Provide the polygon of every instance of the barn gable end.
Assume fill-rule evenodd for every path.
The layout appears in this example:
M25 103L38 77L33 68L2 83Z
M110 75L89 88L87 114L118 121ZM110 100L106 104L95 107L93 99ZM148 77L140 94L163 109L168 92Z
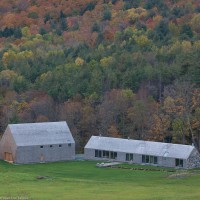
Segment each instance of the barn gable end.
M7 127L1 139L0 144L0 158L4 160L11 161L9 162L14 162L16 157L16 152L17 146L13 137L13 135L12 135L9 127Z

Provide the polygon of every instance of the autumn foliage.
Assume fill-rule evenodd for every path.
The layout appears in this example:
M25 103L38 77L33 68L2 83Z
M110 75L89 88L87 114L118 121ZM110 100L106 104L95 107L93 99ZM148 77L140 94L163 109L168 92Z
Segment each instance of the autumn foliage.
M175 1L153 0L67 0L0 0L0 7L0 133L3 133L8 123L38 122L66 120L77 142L77 149L81 151L86 142L91 135L97 135L101 134L107 136L170 142L189 144L194 143L199 149L200 143L200 97L199 93L200 83L200 36L200 12L199 1L195 0L188 1L184 0Z

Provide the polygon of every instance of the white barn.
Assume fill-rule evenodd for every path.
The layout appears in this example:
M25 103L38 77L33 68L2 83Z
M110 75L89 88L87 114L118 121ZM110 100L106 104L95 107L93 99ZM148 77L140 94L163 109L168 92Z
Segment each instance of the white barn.
M140 164L160 166L167 167L172 167L191 168L200 167L200 155L194 146L188 145L175 144L167 143L146 141L116 138L96 136L92 136L86 145L84 149L84 153L85 159L94 160L104 160L126 162Z
M0 158L7 161L15 163L19 163L21 164L28 163L51 162L69 160L75 160L75 143L71 133L68 126L66 122L48 122L36 123L14 124L9 124L6 129L1 139L0 144Z

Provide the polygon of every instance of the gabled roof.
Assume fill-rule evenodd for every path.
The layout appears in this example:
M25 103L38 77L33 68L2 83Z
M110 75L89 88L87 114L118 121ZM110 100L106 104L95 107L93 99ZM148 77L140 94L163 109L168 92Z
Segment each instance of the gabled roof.
M156 142L137 140L126 139L116 138L106 137L96 136L92 136L88 142L85 147L87 149L94 149L112 151L123 152L130 153L147 155L151 155L165 157L178 158L183 159L187 159L191 153L194 148L193 146L189 145L174 144L168 143Z
M8 126L17 146L27 146L38 145L59 144L70 143L74 143L74 140L72 136L68 126L66 122L62 121L63 122L49 122L35 123L15 124L9 124Z

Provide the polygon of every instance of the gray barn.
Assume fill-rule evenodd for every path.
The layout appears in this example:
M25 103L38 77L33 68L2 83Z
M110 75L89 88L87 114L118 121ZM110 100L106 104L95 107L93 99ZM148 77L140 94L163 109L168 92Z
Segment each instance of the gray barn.
M16 124L12 124L8 125L2 138L0 142L0 158L7 161L21 164L26 163L52 162L57 161L71 160L75 159L75 143L71 133L66 122L45 122L41 123L36 123Z
M86 145L84 149L84 153L85 159L92 160L104 160L126 162L138 164L151 165L167 167L172 167L191 168L200 167L200 155L194 146L188 145L175 144L167 143L156 142L136 140L115 138L107 137L96 136L92 136Z

